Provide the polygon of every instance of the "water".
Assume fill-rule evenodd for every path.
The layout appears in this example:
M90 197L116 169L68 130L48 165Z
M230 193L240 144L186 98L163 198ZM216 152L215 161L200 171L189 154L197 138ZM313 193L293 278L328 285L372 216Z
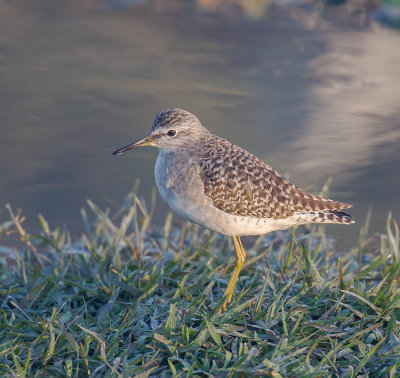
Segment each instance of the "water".
M31 2L0 2L0 188L1 220L9 219L3 205L10 202L14 208L22 208L28 230L33 232L39 228L35 216L41 212L52 226L65 225L77 235L83 229L79 211L88 197L102 207L116 208L132 186L136 177L141 179L140 195L149 200L154 183L153 170L156 151L150 148L136 150L119 157L111 156L112 150L147 135L154 114L163 108L177 106L193 112L211 130L256 154L301 187L318 191L330 176L332 180L330 197L353 203L357 225L350 227L329 226L326 231L349 246L354 245L368 208L373 210L372 231L382 232L389 210L400 219L399 187L400 141L400 32L371 23L360 25L334 18L324 19L315 9L279 8L266 2L258 2L259 8L237 4L212 7L212 2L144 1L74 1L56 4L51 0ZM155 222L161 224L168 208L159 197Z

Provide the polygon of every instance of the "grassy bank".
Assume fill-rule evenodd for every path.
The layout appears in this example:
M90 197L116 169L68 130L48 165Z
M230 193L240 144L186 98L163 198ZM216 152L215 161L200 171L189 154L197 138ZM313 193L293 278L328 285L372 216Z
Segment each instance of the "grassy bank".
M24 230L21 216L9 208L11 221L0 226L0 244L6 244L7 234L14 232L22 238L25 246L18 251L1 248L0 271L0 374L12 376L149 376L244 376L257 375L288 376L393 376L400 373L400 346L399 233L395 222L388 221L387 234L377 238L367 238L366 226L362 229L359 245L350 251L334 252L331 242L314 227L296 229L294 239L291 232L279 232L264 237L243 239L249 255L237 285L234 301L223 314L217 314L234 262L233 247L229 239L188 224L173 228L170 215L163 229L152 228L151 212L132 192L119 212L112 217L88 201L88 211L82 211L85 227L81 241L71 241L67 232L60 229L51 230L43 218L39 216L42 229L41 235L30 235Z

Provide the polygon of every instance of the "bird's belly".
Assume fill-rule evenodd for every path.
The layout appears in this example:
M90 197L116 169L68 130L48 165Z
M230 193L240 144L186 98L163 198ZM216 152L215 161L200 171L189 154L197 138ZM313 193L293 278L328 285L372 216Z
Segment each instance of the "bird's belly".
M180 199L176 195L169 193L164 198L165 192L162 196L173 210L184 218L205 228L227 235L235 236L260 235L275 231L289 228L295 224L295 220L290 218L284 219L258 218L251 216L243 216L233 215L218 209L214 206L206 201L199 199L195 201L186 199Z
M172 158L168 156L159 156L156 162L155 171L156 184L161 196L173 210L184 218L203 227L227 235L245 236L246 235L261 235L276 230L285 229L290 227L296 223L291 218L283 219L259 218L252 216L246 216L234 215L221 210L214 206L212 201L204 192L204 187L199 175L196 171L196 166L189 163L184 168L177 170L176 165Z
M258 218L250 216L240 216L230 214L215 207L210 199L203 194L193 195L188 196L187 194L183 196L180 192L161 184L157 180L157 185L161 196L175 212L184 218L205 228L227 235L235 236L258 235L265 234L272 231L290 228L290 227L297 223L290 219L282 220L278 220L267 218Z

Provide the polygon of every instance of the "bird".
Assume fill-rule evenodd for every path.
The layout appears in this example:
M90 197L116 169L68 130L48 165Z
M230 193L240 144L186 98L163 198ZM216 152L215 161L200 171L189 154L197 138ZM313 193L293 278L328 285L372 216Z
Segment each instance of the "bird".
M325 223L348 224L354 223L352 216L342 211L353 205L313 195L300 189L256 156L223 138L214 134L207 129L194 114L179 108L168 108L159 112L154 119L148 136L114 151L112 155L119 155L129 150L143 146L154 146L159 150L155 165L155 182L161 196L173 210L184 218L198 225L216 232L232 237L236 255L236 264L224 294L225 299L221 310L226 310L227 306L232 300L236 283L247 255L239 237L251 235L261 235L307 223Z

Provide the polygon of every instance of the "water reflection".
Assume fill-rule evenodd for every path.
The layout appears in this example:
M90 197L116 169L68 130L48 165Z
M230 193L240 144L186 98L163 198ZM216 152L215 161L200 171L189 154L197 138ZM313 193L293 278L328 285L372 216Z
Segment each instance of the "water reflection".
M147 134L154 113L167 106L178 106L192 111L212 130L255 153L302 187L313 186L319 189L328 177L333 177L332 197L355 203L354 215L362 221L369 206L374 205L374 230L383 230L383 221L390 209L399 218L400 203L395 189L399 183L399 112L398 103L400 83L399 49L400 37L398 33L375 26L361 28L337 25L331 20L321 18L319 10L278 7L271 2L257 2L266 6L257 22L246 17L232 17L231 6L218 4L218 9L210 9L210 2L199 1L195 5L184 2L102 1L70 2L55 6L51 0L43 0L34 4L4 3L0 4L0 23L6 32L0 37L0 120L2 135L0 142L0 202L23 208L31 227L36 227L34 218L39 211L54 224L66 224L78 233L81 228L79 209L89 197L103 207L120 202L138 176L142 179L142 194L146 197L154 185L153 168L156 150L143 149L120 158L110 156L114 148ZM330 233L340 233L353 244L358 228L347 229L329 228ZM159 224L168 208L160 200L156 220ZM5 220L6 215L2 209L0 217ZM106 4L117 5L111 10Z

